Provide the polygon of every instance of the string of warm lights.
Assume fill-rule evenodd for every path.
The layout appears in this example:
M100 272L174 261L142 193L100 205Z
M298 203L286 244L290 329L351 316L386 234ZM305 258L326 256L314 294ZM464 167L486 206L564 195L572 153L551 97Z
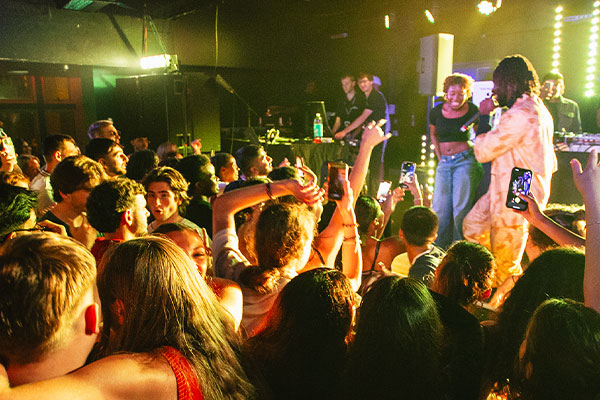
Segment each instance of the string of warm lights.
M562 14L563 8L562 6L558 6L555 10L554 37L553 45L552 64L552 72L557 73L559 72L560 56L561 31L563 18Z
M434 145L429 143L427 135L422 135L421 161L420 166L427 167L427 180L425 184L429 193L433 192L434 179L435 173L435 169L436 165L435 160Z
M591 22L587 66L587 70L585 89L585 96L590 97L595 95L595 77L597 56L598 38L598 25L600 21L600 1L595 1L593 4L594 9L593 9Z

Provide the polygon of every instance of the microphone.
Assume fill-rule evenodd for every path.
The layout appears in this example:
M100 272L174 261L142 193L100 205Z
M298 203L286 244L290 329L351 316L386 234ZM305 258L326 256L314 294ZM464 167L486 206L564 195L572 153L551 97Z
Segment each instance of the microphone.
M460 129L461 132L466 132L477 119L479 118L480 114L479 112L476 112Z
M222 87L227 91L232 94L236 93L235 92L235 91L231 85L220 76L220 74L215 75L215 79L216 83L220 85Z

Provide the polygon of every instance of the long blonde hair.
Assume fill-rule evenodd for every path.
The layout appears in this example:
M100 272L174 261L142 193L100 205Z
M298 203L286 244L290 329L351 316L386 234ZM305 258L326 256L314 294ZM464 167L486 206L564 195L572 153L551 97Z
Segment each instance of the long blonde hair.
M181 352L193 365L201 385L204 396L209 399L245 399L254 397L254 389L247 377L238 358L239 340L215 297L197 272L195 265L179 247L170 241L159 237L146 237L122 243L105 257L106 261L98 278L98 285L104 316L104 334L101 341L101 356L124 352L149 352L164 346L172 346ZM125 322L119 327L111 313L111 307L117 299L123 302L125 311Z

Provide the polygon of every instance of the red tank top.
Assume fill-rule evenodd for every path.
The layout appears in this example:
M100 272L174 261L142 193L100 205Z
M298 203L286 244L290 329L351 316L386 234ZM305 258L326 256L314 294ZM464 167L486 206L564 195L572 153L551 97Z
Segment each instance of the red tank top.
M192 366L189 362L179 351L172 347L166 346L161 349L160 353L168 362L176 377L178 397L177 395L178 400L202 400L204 399L200 385L194 370Z

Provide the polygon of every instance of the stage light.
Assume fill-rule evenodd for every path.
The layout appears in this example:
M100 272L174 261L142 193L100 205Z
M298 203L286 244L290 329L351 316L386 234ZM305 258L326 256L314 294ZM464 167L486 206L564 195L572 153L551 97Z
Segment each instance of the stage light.
M561 32L563 16L562 13L563 9L562 5L555 8L555 15L554 20L556 21L554 24L554 35L553 44L554 42L552 58L553 59L552 64L552 68L553 66L552 72L559 73L558 69L560 56L560 52L561 48L559 44L561 41Z
M422 148L422 152L421 150L422 154L426 154L426 152L427 152L425 148Z
M385 25L386 29L390 29L390 19L389 14L386 14L385 17Z
M425 10L425 15L428 21L433 24L434 22L435 24L435 19L431 12L429 10Z
M422 141L426 141L427 137L426 135L422 135Z
M142 69L147 70L156 70L160 69L165 70L168 72L175 72L179 69L176 55L161 54L153 56L143 57L140 60L140 65Z
M587 71L585 87L585 96L590 97L596 95L595 84L596 77L595 72L596 70L595 65L597 60L598 50L598 25L600 22L600 1L593 2L594 9L592 13L589 42L588 49Z
M496 11L495 7L491 1L483 0L485 1L481 1L477 4L477 8L480 13L484 15L488 16L494 12Z

